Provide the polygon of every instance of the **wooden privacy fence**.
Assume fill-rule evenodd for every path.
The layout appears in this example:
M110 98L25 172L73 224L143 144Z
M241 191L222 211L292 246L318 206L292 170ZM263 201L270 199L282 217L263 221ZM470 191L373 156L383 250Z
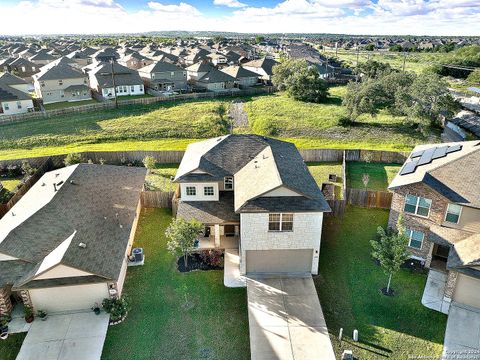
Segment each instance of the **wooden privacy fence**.
M251 88L240 90L237 89L218 92L191 93L168 96L157 96L124 100L119 97L118 106L141 105L148 105L161 102L174 101L180 101L198 99L210 99L222 97L229 97L248 96L269 93L273 93L276 89L272 86L265 86L267 87ZM84 105L74 106L66 108L50 110L13 115L6 115L0 116L0 125L6 124L17 121L32 120L52 117L54 116L74 114L90 112L115 108L115 103L111 99L100 103Z
M174 195L173 191L169 192L157 191L142 191L140 198L141 206L145 208L172 208L172 199Z
M367 161L375 163L390 163L403 164L410 154L407 152L382 151L374 150L345 150L345 161L358 161L363 162Z
M4 216L22 197L46 172L54 168L53 164L51 159L47 159L37 170L19 189L11 199L5 204L0 204L0 218Z
M352 205L356 205L369 208L375 208L390 209L393 195L393 193L384 191L372 191L368 190L347 188L346 195L346 202Z
M343 216L345 211L346 203L347 202L343 199L338 199L334 200L327 200L328 203L332 211L328 213L325 213L326 216Z

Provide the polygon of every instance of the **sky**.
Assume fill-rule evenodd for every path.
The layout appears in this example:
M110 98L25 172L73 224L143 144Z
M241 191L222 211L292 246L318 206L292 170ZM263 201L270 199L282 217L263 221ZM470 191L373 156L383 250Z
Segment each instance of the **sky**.
M471 35L480 36L480 0L24 0L20 1L8 0L0 0L0 35L87 34L135 33L153 31L223 31L249 33L326 33L372 35L446 35L462 36Z

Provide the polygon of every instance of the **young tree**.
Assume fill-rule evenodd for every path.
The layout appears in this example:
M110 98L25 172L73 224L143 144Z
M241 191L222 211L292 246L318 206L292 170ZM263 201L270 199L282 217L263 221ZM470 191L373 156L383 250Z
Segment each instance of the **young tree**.
M83 161L81 154L77 153L69 153L64 160L65 166L68 166L76 164L82 163Z
M143 159L143 163L146 169L147 168L149 171L155 168L156 162L153 156L147 156Z
M372 240L371 245L373 249L372 254L373 258L379 261L380 265L385 273L388 277L388 282L385 293L387 295L391 295L390 287L393 274L399 271L402 264L408 259L410 255L407 250L408 238L405 233L405 230L402 223L402 216L400 216L397 225L397 230L391 229L386 230L381 227L378 227L377 232L380 237L378 240Z
M168 251L174 255L184 257L185 268L188 264L188 254L193 250L195 241L198 235L203 229L203 224L195 220L187 221L181 218L176 218L165 231L165 235L168 239L167 246Z
M477 70L472 71L467 78L467 80L470 84L475 85L479 85L480 83L480 69L475 69Z
M365 188L365 190L367 190L370 179L369 175L368 173L364 173L362 176L362 182Z
M394 71L388 63L380 62L373 60L369 60L365 62L359 63L356 69L357 74L367 78L377 78L382 75L390 73Z

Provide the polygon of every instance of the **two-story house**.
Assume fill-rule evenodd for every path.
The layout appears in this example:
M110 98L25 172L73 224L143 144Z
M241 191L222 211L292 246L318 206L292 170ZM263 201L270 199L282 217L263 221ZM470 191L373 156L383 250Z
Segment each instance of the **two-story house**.
M427 281L423 304L431 308L448 314L451 303L461 304L480 309L480 142L478 141L422 145L415 148L389 187L393 194L389 223L389 227L395 227L400 213L404 214L403 220L409 239L408 248L413 258L419 261L430 270L429 279L442 279L433 297L427 291L431 281Z
M295 146L291 143L256 135L227 135L195 143L189 145L179 167L174 181L178 183L180 197L177 201L177 216L188 220L195 219L205 224L205 231L198 239L200 248L215 248L238 249L240 258L240 274L259 273L306 273L317 274L324 212L330 212L329 206Z
M91 88L98 92L102 96L106 99L113 98L116 96L141 95L145 94L143 81L136 70L130 69L117 63L110 63L100 62L97 67L88 72Z
M248 62L243 65L244 68L258 74L261 80L266 84L270 84L272 79L273 73L273 67L279 63L272 59L264 57L260 59L254 60Z
M16 76L9 73L0 73L0 115L12 115L34 111L34 108L31 95L29 93L29 84L24 80Z
M55 65L49 64L43 67L39 73L33 76L36 95L43 99L44 104L67 101L69 102L87 100L91 99L91 94L88 80L88 76L83 73L79 70L71 66L66 61L58 61Z
M170 91L187 90L187 71L179 66L163 61L159 61L138 70L139 74L145 82L148 87L158 91Z

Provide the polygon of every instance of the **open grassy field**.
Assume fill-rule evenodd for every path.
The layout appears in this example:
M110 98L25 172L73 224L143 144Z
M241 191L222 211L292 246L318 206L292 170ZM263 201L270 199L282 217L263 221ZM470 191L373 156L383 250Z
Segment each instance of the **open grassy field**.
M381 294L380 289L386 286L387 277L371 258L371 246L369 241L376 237L376 227L387 225L388 211L377 209L367 209L356 207L348 207L343 218L326 217L324 225L320 258L320 275L314 279L336 353L339 358L344 349L352 349L356 359L402 359L426 357L440 359L447 316L428 309L421 304L421 299L426 280L426 275L402 270L392 278L392 286L395 291L395 297L388 297ZM359 343L352 342L352 333L355 328L359 330ZM337 338L340 328L344 329L344 339L341 345Z
M180 150L196 139L216 136L228 133L230 128L228 113L231 98L180 102L167 102L148 105L125 106L118 108L80 114L63 115L50 118L11 123L0 127L0 160L40 156L54 155L85 151L141 150ZM411 149L417 143L425 142L425 138L419 133L412 132L403 125L402 118L393 116L383 111L376 117L365 115L360 117L357 125L348 127L341 126L339 121L346 114L341 102L346 87L333 87L328 102L323 104L314 104L295 101L282 93L244 98L245 106L251 128L245 131L276 136L293 142L300 148L339 148L352 149L356 148L405 151ZM436 140L435 136L428 141Z
M177 185L171 181L171 177L174 177L179 165L180 164L157 164L155 169L149 170L149 171L145 179L145 182L149 191L163 191L167 192L176 190Z
M177 271L174 257L167 252L166 239L163 234L171 219L170 211L163 209L149 209L142 211L134 245L145 249L146 259L145 266L129 268L124 291L130 298L131 309L127 318L122 324L109 328L103 352L102 359L166 359L221 359L240 360L250 357L246 288L226 288L223 284L223 271L197 271L189 273L181 273ZM187 299L190 306L183 307Z
M362 181L363 174L369 174L369 179L367 189L377 191L386 191L388 186L401 168L401 165L395 164L372 163L354 162L347 162L347 187L359 189L364 189L365 187Z

